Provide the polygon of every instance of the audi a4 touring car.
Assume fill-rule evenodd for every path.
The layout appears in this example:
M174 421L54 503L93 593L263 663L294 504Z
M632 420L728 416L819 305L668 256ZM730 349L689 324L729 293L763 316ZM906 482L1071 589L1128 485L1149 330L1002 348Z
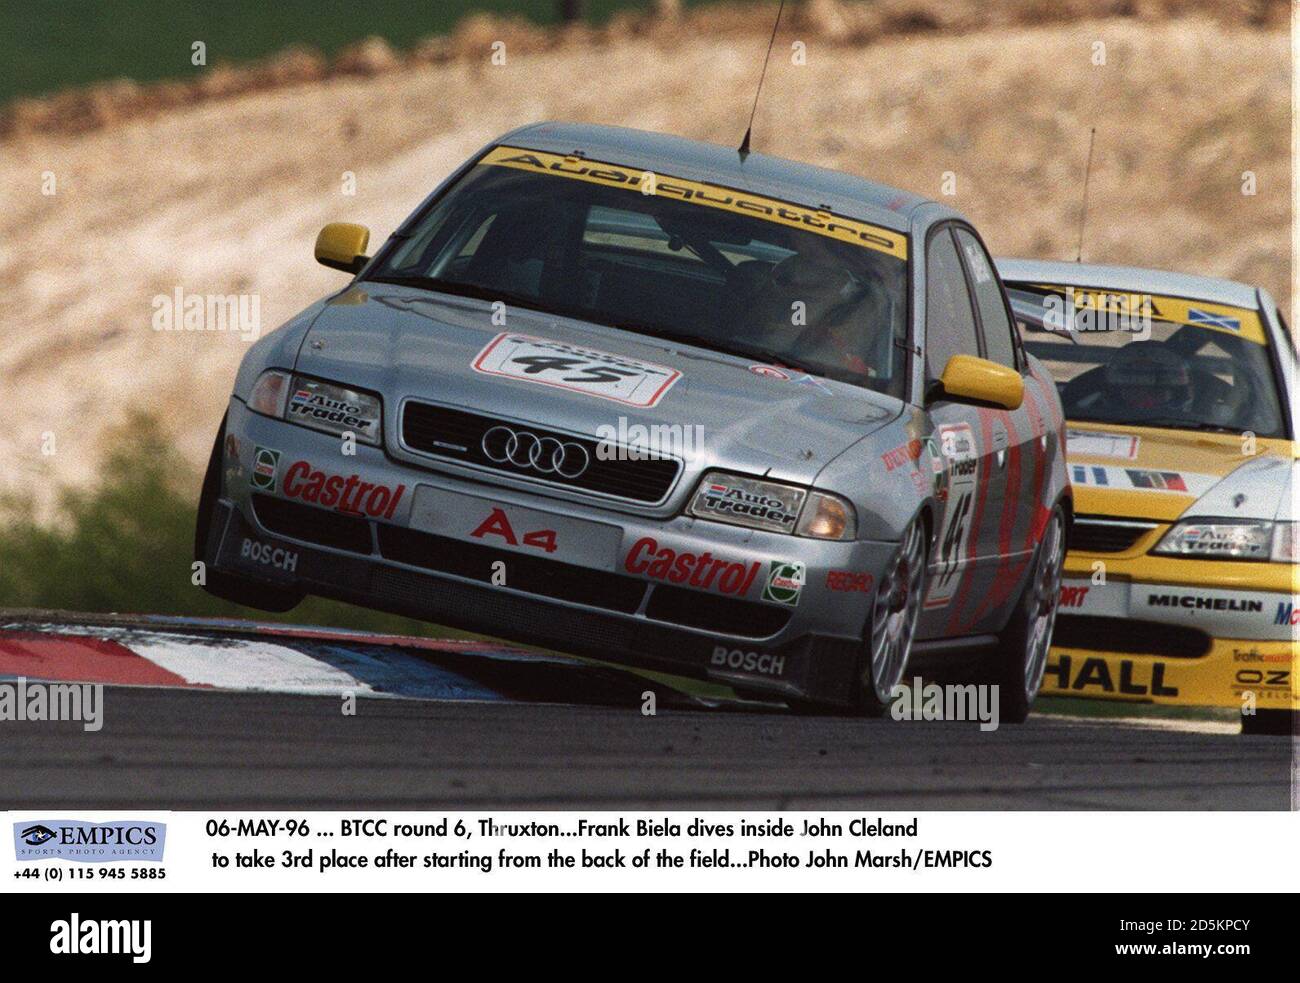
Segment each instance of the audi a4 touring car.
M355 278L251 347L240 368L203 487L195 546L213 594L262 608L288 610L308 592L574 653L723 682L748 692L880 713L905 675L911 654L964 655L970 675L1000 686L1002 720L1023 719L1040 686L1055 612L1071 500L1063 455L1064 419L1050 374L1018 344L1006 295L980 237L960 215L932 201L836 172L677 138L615 128L547 123L515 130L483 149L439 186L372 255L364 227L332 223L317 237L316 259Z
M1068 458L1077 507L1046 690L1151 702L1246 708L1245 730L1290 729L1300 698L1295 682L1300 583L1296 537L1295 347L1274 301L1261 289L1225 280L1131 268L1001 259L1000 264L1028 350L1049 368L1058 382L1068 421Z

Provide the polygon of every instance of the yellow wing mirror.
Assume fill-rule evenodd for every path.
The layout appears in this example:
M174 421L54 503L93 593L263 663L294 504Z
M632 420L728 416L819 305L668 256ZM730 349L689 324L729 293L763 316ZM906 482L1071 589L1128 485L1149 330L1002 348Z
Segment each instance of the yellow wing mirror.
M315 260L324 266L355 274L361 270L369 259L365 254L370 234L368 227L349 223L329 223L322 228L315 242Z
M1001 407L1007 410L1015 410L1021 406L1024 396L1023 379L1015 369L975 356L960 354L950 357L940 381L945 395L949 399L982 403Z

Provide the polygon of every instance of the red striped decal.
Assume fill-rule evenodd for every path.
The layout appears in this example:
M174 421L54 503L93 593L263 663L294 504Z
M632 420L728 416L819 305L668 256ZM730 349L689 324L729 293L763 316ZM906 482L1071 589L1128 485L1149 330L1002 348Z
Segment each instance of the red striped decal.
M1034 516L1029 529L1024 549L1029 551L1039 542L1050 516L1050 510L1043 502L1043 492L1047 477L1047 453L1040 440L1052 425L1051 420L1044 420L1044 414L1040 411L1036 391L1028 387L1025 394L1030 397L1028 408L1032 430L1037 446L1034 452L1035 466L1033 490L1031 500L1034 510ZM1044 401L1049 408L1048 416L1054 418L1054 412L1050 409L1051 399L1044 390ZM1034 377L1034 381L1041 387L1041 381Z
M189 686L185 679L138 655L117 642L89 637L28 632L0 632L0 675L25 677L32 679L127 685Z
M1045 423L1033 388L1025 387L1027 414L1029 418L1032 438L1030 446L1034 462L1033 488L1030 499L1033 515L1028 527L1026 540L1020 551L1029 551L1040 539L1050 513L1043 505L1041 499L1046 473L1046 452L1038 442L1045 431ZM1007 525L1008 514L1004 511L1000 550L1003 557L994 584L975 622L993 608L1005 602L1022 575L1029 561L1028 556L1013 561L1007 558L1012 549L1011 534L1014 527L1014 515L1019 506L1007 497L1013 519L1010 529ZM1019 485L1019 447L1013 427L1008 419L1009 438L1015 442L1016 453L1008 463L1008 488Z
M999 554L1005 558L1012 550L1012 541L1017 513L1020 507L1018 499L1020 483L1021 446L1019 436L1010 413L1003 412L1001 415L1006 428L1008 445L1007 449L1006 484L999 530Z
M1008 555L1012 552L1012 540L1017 514L1021 506L1018 499L1020 482L1021 446L1011 413L998 411L1007 431L1007 450L1006 481L1002 512L999 522L999 565L992 584L977 612L970 620L967 627L972 626L984 617L989 611L1005 602L1014 581L1011 569L1013 562Z
M956 634L960 613L972 586L973 574L972 562L977 555L981 527L989 483L986 471L992 445L992 410L978 409L981 434L981 446L977 449L981 470L981 478L972 519L971 531L967 546L967 564L961 574L961 582L952 609L947 630L948 634Z
M1058 414L1059 397L1053 400L1052 396L1057 392L1055 383L1050 376L1045 377L1031 371L1031 377L1042 389L1050 420L1049 427L1058 433L1060 447L1063 454L1066 447L1066 437L1067 423L1062 406Z

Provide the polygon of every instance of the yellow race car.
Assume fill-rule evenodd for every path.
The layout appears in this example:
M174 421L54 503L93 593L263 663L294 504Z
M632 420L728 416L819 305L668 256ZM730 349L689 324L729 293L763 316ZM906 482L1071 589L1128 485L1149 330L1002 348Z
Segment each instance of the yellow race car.
M1135 268L1005 259L998 262L1027 350L1046 364L1057 382L1067 419L1067 461L1076 508L1043 693L1240 709L1245 732L1293 732L1300 717L1300 689L1296 683L1300 593L1297 537L1296 348L1282 316L1266 291L1237 282Z

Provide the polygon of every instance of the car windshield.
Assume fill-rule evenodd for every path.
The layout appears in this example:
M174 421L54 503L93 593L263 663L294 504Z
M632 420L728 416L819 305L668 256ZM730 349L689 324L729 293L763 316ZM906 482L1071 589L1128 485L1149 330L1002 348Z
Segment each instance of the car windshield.
M899 340L906 336L906 236L865 223L754 195L620 167L497 147L403 233L366 278L505 302L692 344L896 394L901 392L904 368Z
M1268 339L1257 311L1154 295L1110 293L1096 290L1007 285L1026 349L1045 363L1058 385L1066 417L1072 421L1253 434L1262 437L1285 437L1285 425Z

